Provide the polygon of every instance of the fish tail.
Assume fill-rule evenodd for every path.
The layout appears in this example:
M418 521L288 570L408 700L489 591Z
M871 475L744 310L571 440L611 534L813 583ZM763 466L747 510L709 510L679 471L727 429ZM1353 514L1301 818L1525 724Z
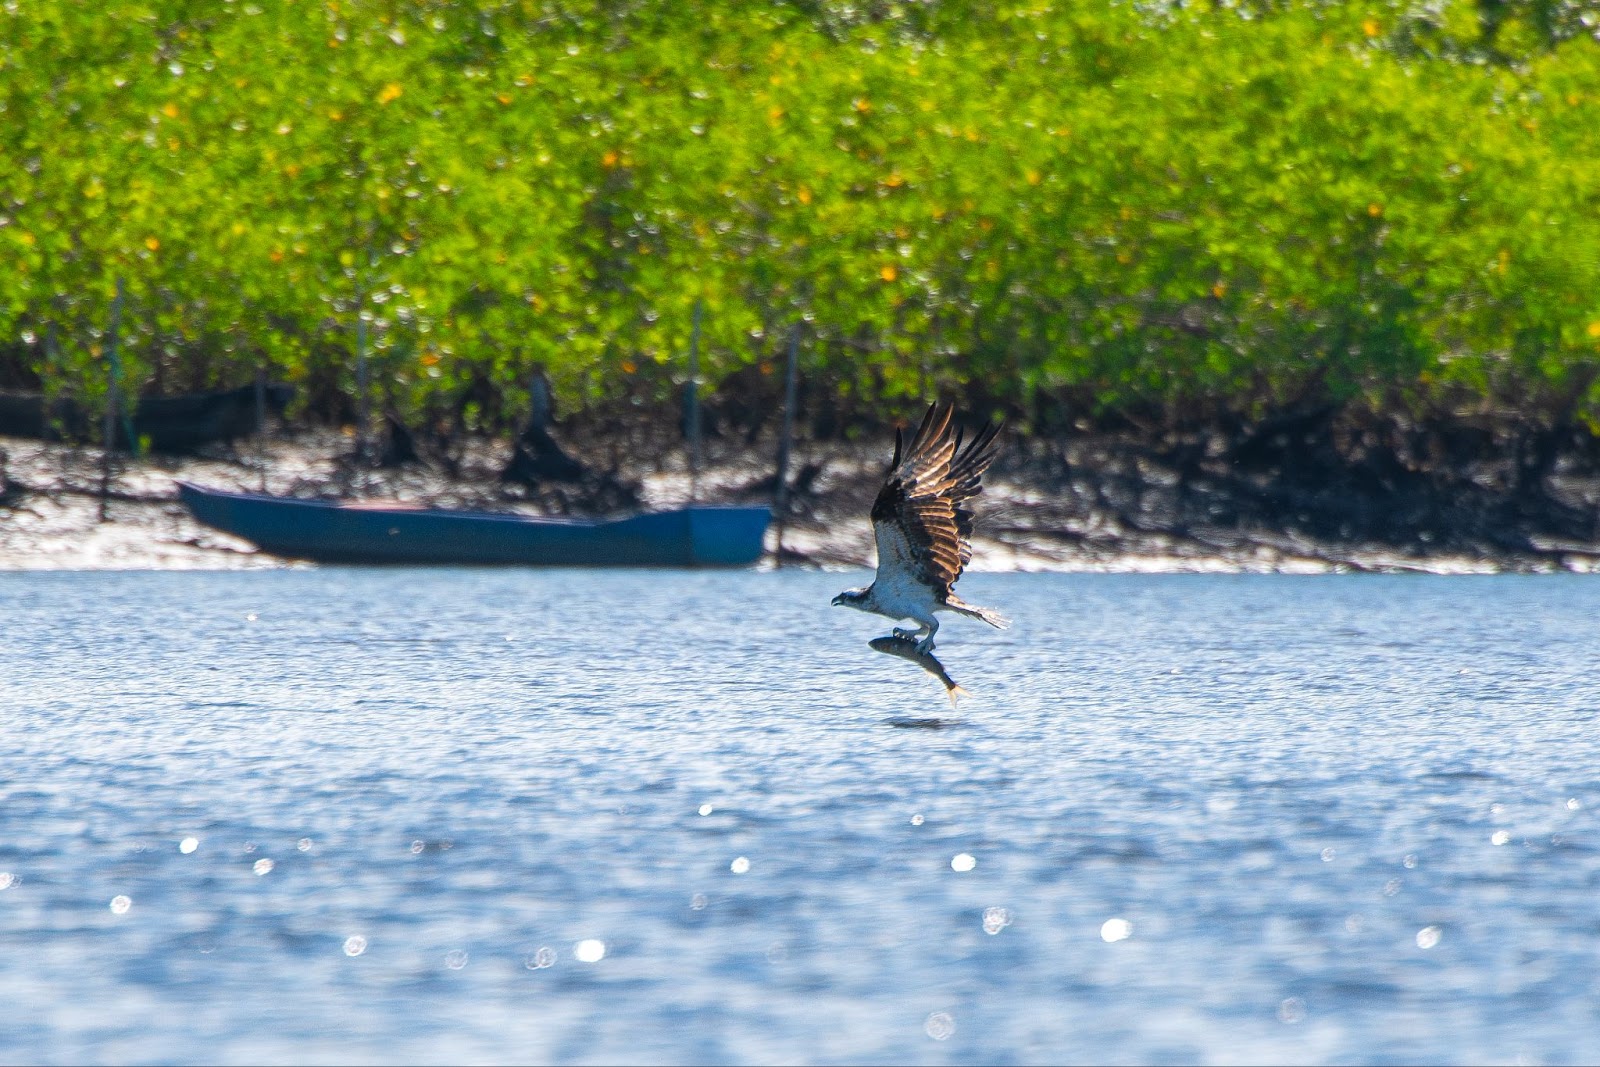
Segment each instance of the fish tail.
M952 684L947 687L947 696L953 709L957 705L958 698L970 695L967 690L957 684Z

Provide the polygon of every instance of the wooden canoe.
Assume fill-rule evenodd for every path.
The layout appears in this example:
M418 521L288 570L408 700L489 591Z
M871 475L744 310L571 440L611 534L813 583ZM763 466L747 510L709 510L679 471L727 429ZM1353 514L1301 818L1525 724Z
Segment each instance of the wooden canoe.
M632 566L742 566L759 560L771 511L766 507L693 506L606 520L584 520L427 508L395 503L326 501L220 491L180 481L180 498L197 520L287 558L360 564L454 564Z

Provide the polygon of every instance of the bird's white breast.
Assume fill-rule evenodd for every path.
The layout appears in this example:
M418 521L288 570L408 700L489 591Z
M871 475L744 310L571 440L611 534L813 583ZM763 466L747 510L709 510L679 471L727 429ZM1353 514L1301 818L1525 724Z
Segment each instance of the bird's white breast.
M894 618L931 619L938 605L932 588L917 579L917 565L909 544L894 525L880 522L874 524L879 557L877 570L872 589L874 603L878 613Z

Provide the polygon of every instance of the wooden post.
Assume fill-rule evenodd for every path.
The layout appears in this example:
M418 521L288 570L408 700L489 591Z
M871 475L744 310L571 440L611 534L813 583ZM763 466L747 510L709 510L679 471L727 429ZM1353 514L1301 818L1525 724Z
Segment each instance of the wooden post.
M531 377L529 386L530 400L529 427L537 434L547 433L553 417L553 400L546 370L542 363L536 365Z
M701 333L703 302L697 299L694 307L689 362L688 380L685 386L685 413L687 434L689 439L690 503L698 502L698 482L701 463L701 426L698 399L699 369L699 348Z
M61 450L60 457L61 472L64 476L69 471L71 464L70 457L76 457L82 442L78 439L76 428L68 426L64 417L59 417L60 408L59 404L52 404L50 409L46 411L47 427L55 427L59 432L62 440L69 443L69 448ZM60 371L61 366L56 323L52 320L47 326L45 342L47 356L52 376ZM60 400L58 391L56 399Z
M265 493L267 488L267 444L265 402L266 373L264 365L258 364L255 380L256 429L258 445L258 460L260 464L260 491Z
M777 514L775 565L781 567L783 560L783 543L788 507L788 469L790 458L796 395L798 343L800 328L798 323L791 328L785 377L784 406L780 435L774 498L774 509Z
M47 389L43 391L42 401L47 405L43 413L46 432L48 434L52 428L58 430L61 440L65 441L72 438L68 427L57 422L57 414L59 407L60 389L58 385L54 391ZM57 337L57 326L53 319L46 326L44 340L44 350L47 369L46 376L48 380L54 381L60 372L61 366ZM72 444L76 447L77 441L73 440Z
M107 363L108 385L103 423L102 475L100 493L99 522L108 520L108 498L112 473L112 459L120 402L120 366L117 347L121 311L124 295L123 280L118 276L115 285L115 295L111 308L107 342Z
M364 316L364 285L357 287L356 322L357 396L357 443L356 450L358 464L365 467L368 457L368 425L370 418L370 404L366 350L366 324Z

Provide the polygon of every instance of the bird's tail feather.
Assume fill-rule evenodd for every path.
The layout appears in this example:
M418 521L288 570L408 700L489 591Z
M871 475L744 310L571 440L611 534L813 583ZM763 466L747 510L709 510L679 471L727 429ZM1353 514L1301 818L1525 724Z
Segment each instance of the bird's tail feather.
M999 612L992 609L971 605L951 597L946 600L946 606L962 615L980 620L998 629L1005 630L1011 625L1010 620Z

